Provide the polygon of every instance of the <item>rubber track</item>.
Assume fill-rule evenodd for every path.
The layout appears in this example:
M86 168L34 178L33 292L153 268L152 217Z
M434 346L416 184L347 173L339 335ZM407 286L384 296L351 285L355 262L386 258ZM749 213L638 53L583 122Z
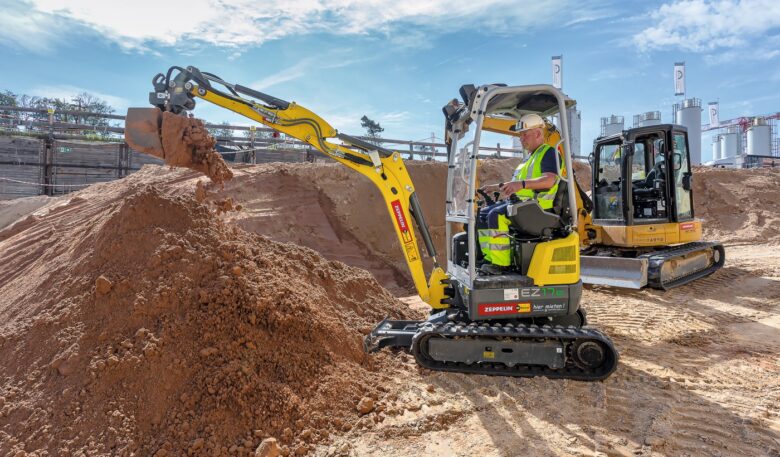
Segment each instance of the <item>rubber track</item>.
M678 287L704 277L708 276L721 268L725 262L725 251L723 245L718 242L694 242L672 249L645 254L639 257L648 259L648 286L656 289L667 290ZM697 271L681 277L675 278L671 281L663 282L661 275L663 264L667 261L672 259L692 252L709 249L710 247L719 252L719 261L702 270Z
M530 377L541 376L550 378L569 379L584 381L596 381L605 379L615 370L618 360L618 354L611 340L597 329L589 327L578 328L573 326L543 326L506 323L486 324L446 322L442 324L425 326L418 331L412 341L412 352L420 366L433 370L501 376ZM583 369L575 364L567 352L565 368L560 369L552 369L545 366L531 365L518 365L510 367L501 363L478 363L468 364L460 362L442 362L431 359L425 350L430 339L435 338L483 338L490 343L497 339L510 338L518 340L554 340L566 344L568 353L576 341L595 341L605 347L605 360L601 367L594 369Z

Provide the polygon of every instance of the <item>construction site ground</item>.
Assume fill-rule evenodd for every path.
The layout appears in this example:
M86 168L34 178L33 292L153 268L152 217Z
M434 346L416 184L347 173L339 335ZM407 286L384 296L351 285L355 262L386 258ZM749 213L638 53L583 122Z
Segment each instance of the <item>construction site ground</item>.
M622 357L615 373L602 383L464 375L423 370L405 352L362 353L362 338L382 317L423 317L428 310L414 294L383 200L367 179L336 164L272 164L233 166L233 178L221 188L192 171L150 165L127 178L52 199L37 197L0 203L0 456L104 455L252 455L263 440L273 436L287 455L414 456L613 456L780 456L780 170L695 169L695 211L705 222L705 238L726 244L727 265L710 277L670 291L616 289L586 286L582 301L590 322L612 338ZM446 164L410 161L409 166L439 250L443 253ZM489 160L482 168L485 181L506 179L515 163ZM589 171L580 166L579 179Z

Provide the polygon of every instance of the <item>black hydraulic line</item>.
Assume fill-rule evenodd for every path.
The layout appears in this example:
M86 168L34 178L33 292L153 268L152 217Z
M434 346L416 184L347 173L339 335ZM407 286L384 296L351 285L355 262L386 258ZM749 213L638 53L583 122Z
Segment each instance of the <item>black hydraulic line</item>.
M369 151L373 150L377 151L380 156L384 157L388 157L392 155L393 151L357 138L344 134L338 134L337 138L350 144L351 145L364 150Z
M235 90L246 95L248 95L272 105L281 109L286 109L289 107L290 103L281 99L272 96L238 84L234 85Z
M421 206L418 198L416 192L413 192L410 197L409 202L410 212L416 223L425 245L429 256L435 259L437 254L429 230L428 226L425 220Z

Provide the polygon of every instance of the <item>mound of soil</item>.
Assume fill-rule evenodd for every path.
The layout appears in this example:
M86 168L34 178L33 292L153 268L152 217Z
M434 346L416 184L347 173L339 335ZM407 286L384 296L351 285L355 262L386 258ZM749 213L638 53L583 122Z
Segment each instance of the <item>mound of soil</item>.
M780 242L780 206L777 199L780 194L780 169L720 169L705 167L697 167L694 171L694 209L696 217L704 220L704 234L707 239L717 239L730 242Z
M44 454L59 455L250 455L264 437L278 437L286 453L302 453L334 431L349 430L358 419L360 399L377 397L382 359L362 353L362 336L379 320L389 315L409 317L407 308L382 288L368 272L326 260L311 249L276 242L225 224L191 196L172 196L144 183L144 172L126 179L92 187L71 196L69 203L41 216L0 243L0 377L0 455Z

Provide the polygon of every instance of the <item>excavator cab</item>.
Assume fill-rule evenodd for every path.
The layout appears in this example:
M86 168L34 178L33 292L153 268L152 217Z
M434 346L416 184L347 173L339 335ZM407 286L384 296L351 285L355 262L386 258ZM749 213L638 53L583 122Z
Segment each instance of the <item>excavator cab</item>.
M576 103L550 86L515 86L489 85L476 88L469 85L461 88L462 104L451 103L444 108L448 126L446 134L449 164L446 212L446 236L451 240L447 252L447 270L454 282L457 295L455 301L463 307L471 320L491 320L533 318L546 323L585 324L579 305L582 285L579 276L579 239L573 227L577 223L570 216L576 213L576 203L569 201L567 189L573 186L572 173L563 174L562 170L571 168L571 158L565 153L567 163L559 163L558 204L550 211L543 210L536 200L509 201L505 214L509 221L510 245L512 264L500 274L486 274L479 267L484 261L477 237L477 221L481 212L494 202L492 195L478 194L479 168L478 152L485 132L515 136L514 126L523 114L534 113L549 117L572 106ZM558 143L551 146L567 150L559 136ZM562 116L562 130L567 131L566 116Z
M594 222L604 225L630 226L657 223L668 223L694 221L691 187L691 172L686 127L666 124L637 128L597 140L591 157L595 205L593 217ZM679 234L662 233L654 236L664 236L663 242L670 243L680 242ZM700 224L698 230L692 230L687 239L683 232L682 242L701 238Z

